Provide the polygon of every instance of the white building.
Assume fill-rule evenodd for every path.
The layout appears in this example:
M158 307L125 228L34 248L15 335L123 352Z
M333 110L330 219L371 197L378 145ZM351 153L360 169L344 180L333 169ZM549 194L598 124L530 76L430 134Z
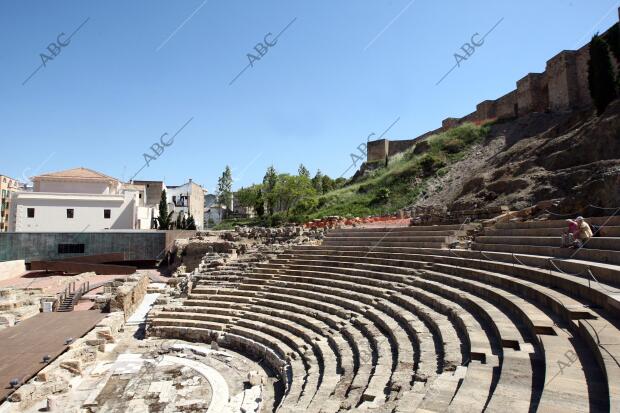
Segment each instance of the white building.
M187 217L191 214L198 230L204 229L204 189L190 179L189 182L179 186L166 186L166 193L169 212L173 212L172 220L174 223L179 215Z
M65 232L97 231L109 229L150 229L154 210L144 205L145 189L139 185L123 184L116 179L86 168L76 168L68 170L40 175L33 178L33 192L13 192L12 197L8 231L21 232Z
M209 228L220 223L223 219L226 208L221 206L217 203L217 196L214 194L208 194L205 190L204 199L204 218L205 228Z

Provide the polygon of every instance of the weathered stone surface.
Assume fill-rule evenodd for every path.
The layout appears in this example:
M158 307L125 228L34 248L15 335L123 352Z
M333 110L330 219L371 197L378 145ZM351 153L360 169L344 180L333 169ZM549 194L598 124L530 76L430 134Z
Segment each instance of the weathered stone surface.
M147 288L150 281L148 275L142 274L144 275L130 277L128 282L124 282L119 286L116 289L110 302L110 311L122 311L126 317L130 316L138 306L146 294Z

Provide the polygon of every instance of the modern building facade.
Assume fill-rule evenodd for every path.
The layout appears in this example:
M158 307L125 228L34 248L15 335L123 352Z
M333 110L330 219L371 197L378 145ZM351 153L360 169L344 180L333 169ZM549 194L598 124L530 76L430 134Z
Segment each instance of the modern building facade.
M7 232L9 229L9 213L11 201L11 196L13 192L20 190L21 185L18 181L14 179L4 175L0 175L0 232Z
M9 231L16 232L71 232L113 230L151 229L153 217L153 210L145 205L146 190L143 186L123 184L117 179L86 168L77 168L40 175L33 178L33 192L18 191L12 193L10 206Z

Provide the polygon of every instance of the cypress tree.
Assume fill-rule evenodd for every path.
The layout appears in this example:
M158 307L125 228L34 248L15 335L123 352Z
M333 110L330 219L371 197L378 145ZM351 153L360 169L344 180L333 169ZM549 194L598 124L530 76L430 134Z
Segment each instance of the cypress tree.
M159 204L159 217L157 218L158 222L158 228L161 230L165 230L169 229L170 225L170 215L168 214L167 199L166 191L165 189L161 191L161 196Z
M590 43L590 57L588 71L588 80L590 92L593 101L599 115L603 112L610 102L614 100L617 96L616 85L614 77L614 73L607 45L598 34L594 35Z

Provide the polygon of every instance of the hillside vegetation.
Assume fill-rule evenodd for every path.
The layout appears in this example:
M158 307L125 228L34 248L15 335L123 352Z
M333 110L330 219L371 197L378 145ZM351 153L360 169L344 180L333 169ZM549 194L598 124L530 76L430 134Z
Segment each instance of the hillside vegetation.
M312 219L335 215L349 217L388 214L410 206L438 206L453 210L460 210L505 205L518 210L548 199L560 200L555 212L572 214L576 211L586 215L601 215L620 204L620 101L616 100L600 115L590 109L568 113L534 113L481 126L466 124L434 136L410 149L389 159L388 166L383 162L367 164L350 181L334 180L319 173L311 179L301 166L299 175L268 173L264 182L238 192L246 205L253 206L262 215L254 219L225 221L219 228L229 228L236 224L255 225L278 225L288 222L306 222ZM610 209L587 208L589 204Z
M448 131L431 137L407 151L390 158L387 166L383 161L364 165L365 172L348 181L341 179L333 180L319 171L312 179L306 169L302 164L297 175L277 174L272 167L267 171L263 183L240 189L237 193L238 202L243 206L253 207L259 216L253 219L229 219L214 228L219 229L228 229L235 225L277 225L287 222L301 223L312 219L335 215L349 217L373 215L391 213L416 201L425 191L427 181L432 177L444 174L452 164L466 157L472 146L481 141L487 136L490 127L465 124Z
M383 162L373 165L368 165L369 170L354 182L341 188L317 197L317 208L308 212L307 217L311 219L332 215L349 216L362 216L394 212L413 203L425 190L427 181L430 177L444 174L451 164L465 157L472 145L483 140L489 131L488 125L480 127L472 124L465 124L438 135L434 135L427 140L428 145L425 150L418 153L420 145L391 158L387 166Z

